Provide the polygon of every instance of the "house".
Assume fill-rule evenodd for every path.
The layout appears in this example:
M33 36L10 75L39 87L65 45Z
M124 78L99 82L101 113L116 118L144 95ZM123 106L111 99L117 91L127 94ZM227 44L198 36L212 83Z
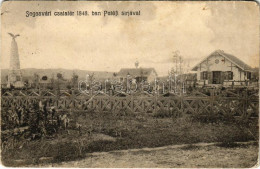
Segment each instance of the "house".
M127 78L136 79L134 80L138 83L144 81L150 82L154 81L157 76L158 76L156 70L153 68L123 68L118 72L117 77L120 81L121 82L126 81Z
M248 85L248 82L251 78L251 76L253 69L248 65L236 57L221 50L216 50L192 68L192 71L196 71L197 73L197 81L199 85L222 85L227 86L234 85L243 86Z

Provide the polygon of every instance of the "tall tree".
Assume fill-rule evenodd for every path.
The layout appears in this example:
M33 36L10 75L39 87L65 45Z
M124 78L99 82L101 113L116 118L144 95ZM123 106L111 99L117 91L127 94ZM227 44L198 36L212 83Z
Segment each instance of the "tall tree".
M40 87L39 86L39 75L36 73L34 73L33 80L36 88Z
M57 73L58 85L58 92L60 89L60 80L64 79L63 78L63 75L61 73Z
M75 88L77 86L78 80L78 75L74 73L76 72L73 72L72 78L71 82L72 81L73 88Z

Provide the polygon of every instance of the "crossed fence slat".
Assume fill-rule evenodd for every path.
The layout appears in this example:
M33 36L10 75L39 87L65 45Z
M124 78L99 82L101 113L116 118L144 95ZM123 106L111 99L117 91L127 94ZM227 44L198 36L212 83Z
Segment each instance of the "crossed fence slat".
M198 113L200 114L205 113L210 114L213 110L215 108L224 113L232 113L240 115L245 114L247 109L249 108L253 109L255 115L258 115L259 109L259 104L258 93L247 94L241 95L241 93L237 93L230 91L221 92L217 95L207 95L198 91L194 92L192 96L179 95L174 95L166 97L155 95L138 96L132 95L125 95L125 97L102 95L95 96L92 100L90 95L82 93L77 93L44 91L17 91L13 92L7 92L2 94L1 101L1 107L24 106L28 106L32 103L36 103L40 101L45 101L48 107L55 106L60 109L70 109L77 111L91 110L100 112L105 111L125 111L146 113L150 112L154 112L162 110L174 110L180 113Z

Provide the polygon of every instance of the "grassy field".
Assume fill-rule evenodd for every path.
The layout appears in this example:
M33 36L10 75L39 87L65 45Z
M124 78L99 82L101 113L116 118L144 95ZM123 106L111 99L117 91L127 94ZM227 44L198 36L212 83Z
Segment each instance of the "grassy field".
M257 121L244 123L233 119L231 120L200 120L189 115L178 117L170 117L158 118L161 116L154 116L147 114L136 114L124 112L113 114L109 112L103 113L85 112L69 114L69 117L74 120L70 123L69 130L65 131L60 131L52 137L44 138L29 142L21 141L13 146L2 152L2 163L7 166L12 166L35 165L43 163L57 163L85 158L87 153L95 152L131 149L136 148L151 147L149 148L171 145L185 144L220 142L222 147L232 147L234 142L244 142L252 140L258 140L258 132ZM81 123L82 127L81 133L74 129L75 122Z

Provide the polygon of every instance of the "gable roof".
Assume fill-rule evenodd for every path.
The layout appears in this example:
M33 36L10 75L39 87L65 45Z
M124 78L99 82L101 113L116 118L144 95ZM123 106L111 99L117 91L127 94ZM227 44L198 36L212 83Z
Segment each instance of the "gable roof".
M232 63L234 64L241 69L247 71L252 71L252 68L241 60L233 55L226 53L222 50L217 50L213 52L210 55L205 58L200 62L192 68L192 71L196 71L199 65L208 58L214 55L218 54L222 56L228 60Z
M156 75L157 77L157 73L155 69L153 68L123 68L119 71L118 76L120 76L124 77L128 75L135 76L149 76L153 71Z

